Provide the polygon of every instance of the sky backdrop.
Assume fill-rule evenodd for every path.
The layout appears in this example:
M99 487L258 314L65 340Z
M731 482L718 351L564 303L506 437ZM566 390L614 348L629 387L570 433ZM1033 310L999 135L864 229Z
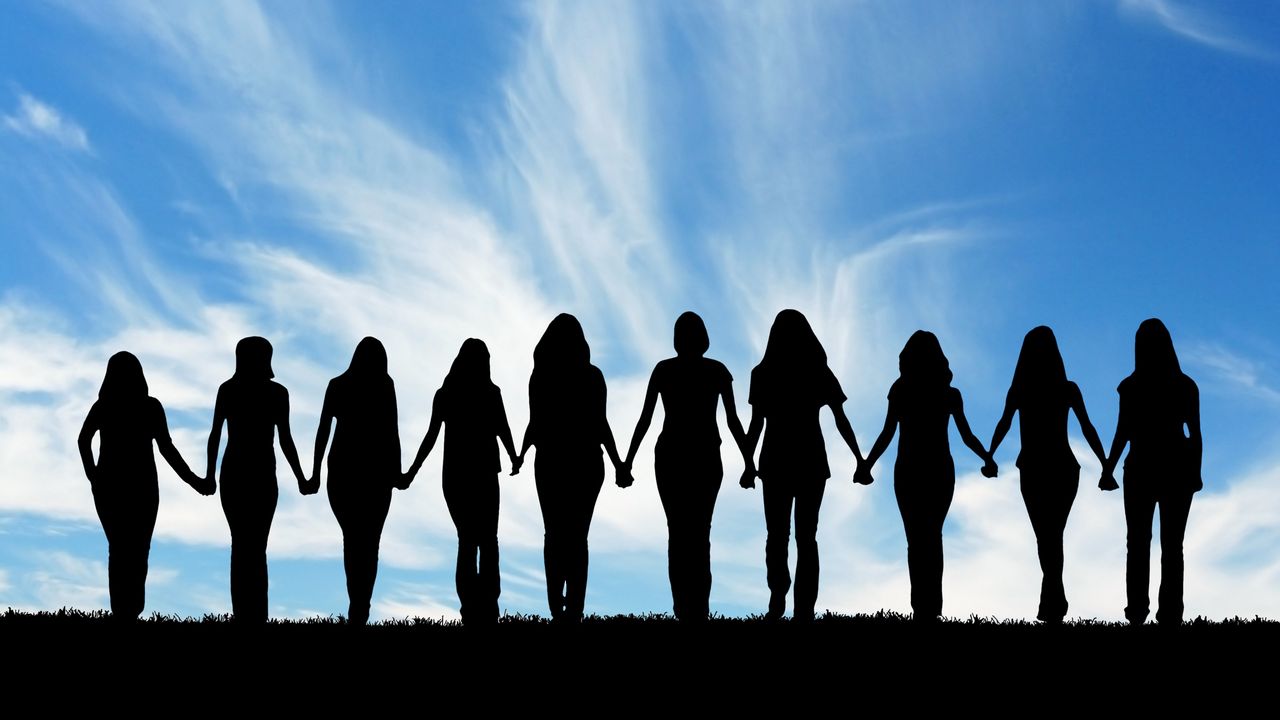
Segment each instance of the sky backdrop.
M1132 369L1133 333L1145 317L1162 317L1202 398L1205 488L1192 505L1186 543L1188 615L1280 617L1280 142L1280 3L1173 0L998 2L377 2L9 2L0 3L0 608L107 607L106 546L74 445L112 352L138 354L183 455L201 473L216 387L232 373L236 340L262 334L274 343L276 379L290 389L294 434L307 468L324 388L365 334L384 341L397 387L406 466L427 428L432 395L465 337L485 339L518 442L528 415L526 386L536 339L557 312L577 314L609 386L609 418L620 446L629 441L652 364L671 355L672 322L685 309L705 317L714 356L732 371L740 409L774 313L790 306L808 315L849 398L845 408L864 449L880 429L900 347L917 327L939 335L976 434L989 441L1025 331L1050 324L1106 444L1114 430L1118 382ZM952 431L958 486L945 531L945 614L1033 618L1040 585L1034 538L1017 486L1017 428L997 453L1002 475L990 481ZM892 493L892 448L868 488L850 483L854 462L823 413L832 469L818 531L823 569L818 607L847 613L910 609L904 536ZM592 526L588 613L669 612L664 520L650 471L657 419L626 491L606 481ZM383 539L374 617L455 617L454 532L440 492L438 450L410 490L395 494ZM188 615L229 611L229 534L217 499L198 496L160 463L161 506L151 555L147 611ZM282 618L345 613L340 534L324 494L302 498L281 461L281 498L270 540L271 614ZM1123 618L1125 530L1121 494L1096 491L1098 466L1071 423L1083 480L1066 534L1066 584L1072 617ZM713 523L713 612L744 616L767 607L761 493L736 487L741 461L726 442L726 477ZM501 484L502 609L546 614L539 514L531 468Z

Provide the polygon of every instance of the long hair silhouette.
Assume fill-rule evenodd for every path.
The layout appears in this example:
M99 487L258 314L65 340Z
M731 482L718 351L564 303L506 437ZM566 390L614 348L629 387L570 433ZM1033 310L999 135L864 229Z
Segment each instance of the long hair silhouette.
M1115 489L1114 470L1127 443L1129 450L1124 467L1124 503L1127 527L1126 596L1125 616L1132 624L1143 624L1150 611L1150 541L1155 508L1160 507L1161 575L1157 621L1164 625L1180 625L1183 615L1184 558L1182 545L1193 494L1203 488L1201 473L1203 443L1200 426L1198 389L1194 381L1182 372L1169 330L1159 319L1151 318L1141 322L1135 336L1134 371L1119 384L1120 406L1116 432L1099 486L1105 490Z
M767 530L766 562L770 601L766 617L772 621L782 617L791 583L788 555L793 506L797 552L793 619L804 622L813 619L818 591L819 557L816 535L820 506L830 472L818 414L823 406L831 408L837 429L859 463L863 460L842 405L846 398L828 364L826 353L805 316L795 309L784 309L775 316L761 362L752 370L749 402L754 409L745 441L746 455L753 455L758 438L765 433L757 471L763 483L763 498ZM740 484L746 488L754 487L754 469L749 462Z
M329 442L330 430L336 419L337 425L329 455L327 492L331 507L343 533L344 563L349 600L347 619L352 625L363 625L368 621L377 573L380 538L390 506L392 489L400 480L400 450L394 382L388 373L388 359L384 345L375 337L365 337L357 345L347 369L328 384L325 396L313 459L312 478L303 492L316 492L320 484L320 466Z
M534 366L529 385L530 417L519 458L536 445L535 478L545 527L544 556L548 586L548 599L553 622L580 622L584 607L589 553L587 540L593 511L605 476L600 446L607 452L621 482L626 475L606 415L606 388L603 375L590 361L590 350L580 323L570 314L561 314L552 320L534 350Z
M943 545L942 529L954 493L955 471L948 436L948 424L953 418L964 443L993 469L995 464L970 429L964 414L961 393L951 385L953 375L937 337L931 332L919 330L910 336L899 356L900 376L890 389L885 424L866 460L859 468L855 480L868 485L872 481L871 469L886 449L897 429L901 428L895 472L895 495L903 520L908 548L908 566L911 585L911 603L915 620L934 622L942 613Z
M993 455L1010 428L1015 411L1020 417L1021 450L1017 462L1020 471L1020 488L1037 541L1037 549L1043 576L1037 618L1047 623L1061 623L1068 609L1063 580L1063 537L1066 523L1078 489L1080 467L1071 449L1067 433L1068 414L1074 411L1087 441L1100 462L1105 462L1105 454L1096 431L1090 421L1078 386L1068 380L1063 359L1051 328L1039 326L1028 332L1024 339L1007 396L1004 412L995 429L989 450ZM983 475L995 477L997 470L993 460L983 468Z
M683 621L702 622L708 619L711 583L710 534L712 515L723 476L716 413L718 403L723 402L728 426L748 468L753 469L745 445L745 435L737 415L730 372L720 362L703 357L711 344L704 322L695 312L684 312L675 321L673 340L676 357L658 362L651 375L642 410L624 464L628 477L636 453L650 424L657 400L662 398L665 420L655 448L655 479L669 529L669 573L675 617ZM620 485L630 485L626 479Z
M469 626L492 625L499 618L498 598L501 593L497 533L500 497L498 478L501 468L495 439L500 440L509 457L513 475L518 472L522 461L517 455L499 388L491 381L489 349L483 341L471 337L463 343L434 399L429 429L400 487L407 488L432 450L443 425L446 434L442 475L442 490L457 532L458 546L455 580L463 623Z
M287 389L273 380L271 343L263 337L251 336L239 341L235 350L236 366L232 377L221 385L218 391L209 441L206 483L211 491L216 484L214 479L223 424L228 426L228 440L221 468L221 502L231 534L231 597L235 619L242 623L263 623L268 615L268 577L266 551L269 533L278 498L275 470L275 434L279 431L280 447L296 478L301 492L311 492L303 475L289 424L289 401Z
M158 447L163 457L184 482L201 492L207 492L203 481L192 472L171 441L163 406L151 397L141 363L132 353L121 351L110 357L96 403L91 406L78 437L78 448L86 477L90 480L95 507L108 541L108 575L112 618L122 621L136 620L145 607L145 587L151 538L157 517L159 488L153 448ZM97 460L93 457L92 440L95 434L100 434L100 450Z

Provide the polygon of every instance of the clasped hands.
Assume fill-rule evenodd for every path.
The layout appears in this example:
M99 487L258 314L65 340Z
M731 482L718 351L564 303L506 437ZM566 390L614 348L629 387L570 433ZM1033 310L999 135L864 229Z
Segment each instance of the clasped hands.
M216 481L212 473L208 474L206 477L202 477L190 470L187 470L182 479L186 483L203 496L210 496L216 493Z

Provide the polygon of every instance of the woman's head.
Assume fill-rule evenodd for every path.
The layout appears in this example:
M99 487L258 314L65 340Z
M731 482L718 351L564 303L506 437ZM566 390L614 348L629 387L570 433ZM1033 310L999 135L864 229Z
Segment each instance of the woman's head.
M136 356L126 351L119 351L109 358L104 378L98 395L100 399L109 401L136 400L147 397L149 392L141 364Z
M581 325L574 315L561 313L552 320L534 349L534 363L536 368L584 366L590 364L590 351Z
M692 311L686 311L677 318L674 329L674 347L678 356L685 357L699 357L705 354L709 346L709 337L704 323L701 317Z
M800 368L825 367L827 359L825 351L805 316L795 309L784 309L778 313L771 327L763 359L760 364L767 367L783 367Z
M1182 372L1170 334L1163 322L1155 318L1150 318L1140 324L1135 337L1135 375L1146 377L1162 377L1180 375Z
M930 332L918 329L909 338L899 356L900 377L913 384L922 385L935 385L949 386L953 376L949 368L949 363L936 336Z
M1062 384L1067 380L1064 364L1055 336L1048 326L1039 326L1026 333L1017 363L1011 388L1021 393Z
M350 377L366 379L380 378L388 375L388 358L384 345L376 338L367 335L357 345L347 370L344 374Z
M267 339L257 336L252 336L241 339L236 346L236 366L233 378L244 380L265 380L273 378L274 374L271 367L272 347Z
M491 384L490 355L486 345L483 341L475 338L468 338L462 345L444 381L444 387L457 387L467 385Z

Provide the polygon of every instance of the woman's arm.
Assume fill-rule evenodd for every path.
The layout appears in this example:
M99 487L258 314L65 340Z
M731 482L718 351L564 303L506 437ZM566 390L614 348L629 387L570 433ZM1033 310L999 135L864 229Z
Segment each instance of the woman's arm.
M624 463L626 467L630 468L640 445L651 423L658 396L656 379L658 371L655 367L648 384L641 414L634 430L630 445Z
M202 494L210 494L203 480L192 471L173 443L168 429L166 415L160 402L155 400L154 405L155 440L161 455L175 472L183 481Z
M1117 489L1119 486L1114 476L1114 470L1118 463L1125 446L1130 441L1126 408L1127 402L1122 392L1120 399L1119 411L1117 419L1117 425L1110 452L1106 457L1103 466L1102 475L1099 482L1099 489L1109 491Z
M1203 489L1202 468L1203 443L1201 432L1198 388L1193 381L1188 380L1191 386L1190 391L1188 414L1185 422L1189 433L1190 451L1192 455L1196 491Z
M886 450L888 445L892 440L899 422L898 412L895 401L891 398L889 401L884 425L881 432L874 443L864 462L860 463L855 474L855 481L864 484L870 484L874 481L870 471Z
M280 385L280 391L282 400L280 414L277 421L281 449L297 481L300 493L305 495L317 493L319 484L308 483L302 471L300 460L290 429L290 407L287 389Z
M332 381L326 389L322 406L321 415L316 435L313 456L313 464L310 484L318 489L322 475L322 464L327 448L330 437L334 417L333 408L333 386Z
M853 431L850 423L843 409L842 403L831 403L830 407L834 417L837 430L848 446L857 461L858 465L862 465L863 459L861 454Z
M512 434L502 398L501 393L496 393L497 400L496 407L498 415L497 422L498 437L508 455L511 466L511 475L519 474L524 458L516 452Z
M216 396L213 422L207 448L207 460L205 480L205 488L211 490L210 494L217 489L215 476L217 467L217 458L221 443L222 428L226 418L224 388L220 387Z
M754 460L755 451L765 423L764 413L753 406L752 414L743 443L743 453L746 460L744 471L740 479L740 486L745 489L751 489L755 487L756 466Z
M96 401L87 414L78 437L78 447L85 475L92 485L98 481L98 474L92 450L92 438L100 429L99 407Z
M1087 443L1101 464L1106 465L1107 457L1099 436L1087 413L1081 392L1076 384L1071 383L1071 409L1075 414Z
M959 390L953 388L954 405L952 413L954 419L962 440L966 446L988 465L994 465L991 455L982 445L971 430L964 413L962 396Z
M990 445L989 454L992 459L982 470L984 475L988 477L996 477L998 470L993 460L995 452L1011 428L1014 413L1018 410L1012 390L1007 395L1003 413L993 433Z
M402 482L402 489L407 488L411 483L436 444L443 420L441 394L438 390L433 399L432 411L428 430L410 467L404 475Z
M744 471L750 471L751 475L755 475L754 452L754 442L749 447L747 434L744 430L737 412L735 400L731 385L726 385L721 392L721 399L724 404L727 424L733 438L742 455L744 464Z

